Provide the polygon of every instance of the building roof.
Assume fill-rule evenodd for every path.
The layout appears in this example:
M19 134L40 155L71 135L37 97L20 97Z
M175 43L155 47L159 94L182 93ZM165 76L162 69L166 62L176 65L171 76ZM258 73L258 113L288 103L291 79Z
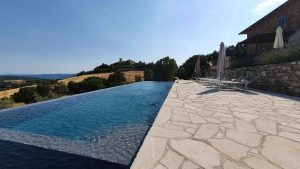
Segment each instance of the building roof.
M256 36L254 36L243 41L238 44L247 44L264 43L270 43L274 42L276 34L277 33L262 33L264 34L259 34ZM289 37L293 35L296 31L285 31L287 32L283 32L283 35L284 41L288 41Z
M284 8L292 4L294 4L292 3L298 0L289 0L283 4L268 14L253 24L238 34L241 34L239 35L243 34L247 34L247 32L258 24L262 22L263 22L270 17L275 13Z

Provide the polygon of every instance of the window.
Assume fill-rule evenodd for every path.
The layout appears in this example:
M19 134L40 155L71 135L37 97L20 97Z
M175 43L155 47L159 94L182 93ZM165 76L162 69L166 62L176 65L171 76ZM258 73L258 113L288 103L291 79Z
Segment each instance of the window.
M287 17L283 16L279 18L278 25L279 26L283 29L285 28L286 22L286 18Z

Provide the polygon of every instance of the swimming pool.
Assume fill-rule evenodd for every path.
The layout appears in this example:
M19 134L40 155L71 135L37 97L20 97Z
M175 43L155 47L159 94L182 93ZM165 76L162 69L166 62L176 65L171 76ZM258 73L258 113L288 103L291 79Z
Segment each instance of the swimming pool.
M10 141L55 150L76 154L126 165L128 165L142 142L145 135L152 124L170 89L173 84L168 82L142 82L121 86L78 95L59 99L8 110L0 111L0 140Z

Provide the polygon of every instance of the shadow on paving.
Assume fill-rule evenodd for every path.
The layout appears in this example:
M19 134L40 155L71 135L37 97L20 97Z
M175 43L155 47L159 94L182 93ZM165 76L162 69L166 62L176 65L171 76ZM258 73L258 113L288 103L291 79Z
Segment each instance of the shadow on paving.
M222 91L229 92L237 92L242 93L248 95L257 95L256 93L249 91L236 90L232 89L224 89L212 88L208 88L210 89L199 93L197 94L199 95L203 95L210 94Z
M278 93L274 92L261 90L257 89L253 89L254 91L266 94L272 96L281 98L286 99L297 101L299 102L300 101L300 97L287 95L287 94Z
M31 146L13 142L5 141L0 140L0 168L3 169L129 169L129 166L126 166L105 161L86 157L81 156L68 153Z

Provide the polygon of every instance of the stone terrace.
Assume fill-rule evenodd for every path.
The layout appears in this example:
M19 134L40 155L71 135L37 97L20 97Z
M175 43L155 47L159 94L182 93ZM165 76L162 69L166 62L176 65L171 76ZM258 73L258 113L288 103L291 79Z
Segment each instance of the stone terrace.
M282 168L289 169L300 169L300 103L299 98L269 93L251 92L225 91L208 88L192 81L182 81L174 84L152 127L147 136L130 169L242 169L278 169Z

